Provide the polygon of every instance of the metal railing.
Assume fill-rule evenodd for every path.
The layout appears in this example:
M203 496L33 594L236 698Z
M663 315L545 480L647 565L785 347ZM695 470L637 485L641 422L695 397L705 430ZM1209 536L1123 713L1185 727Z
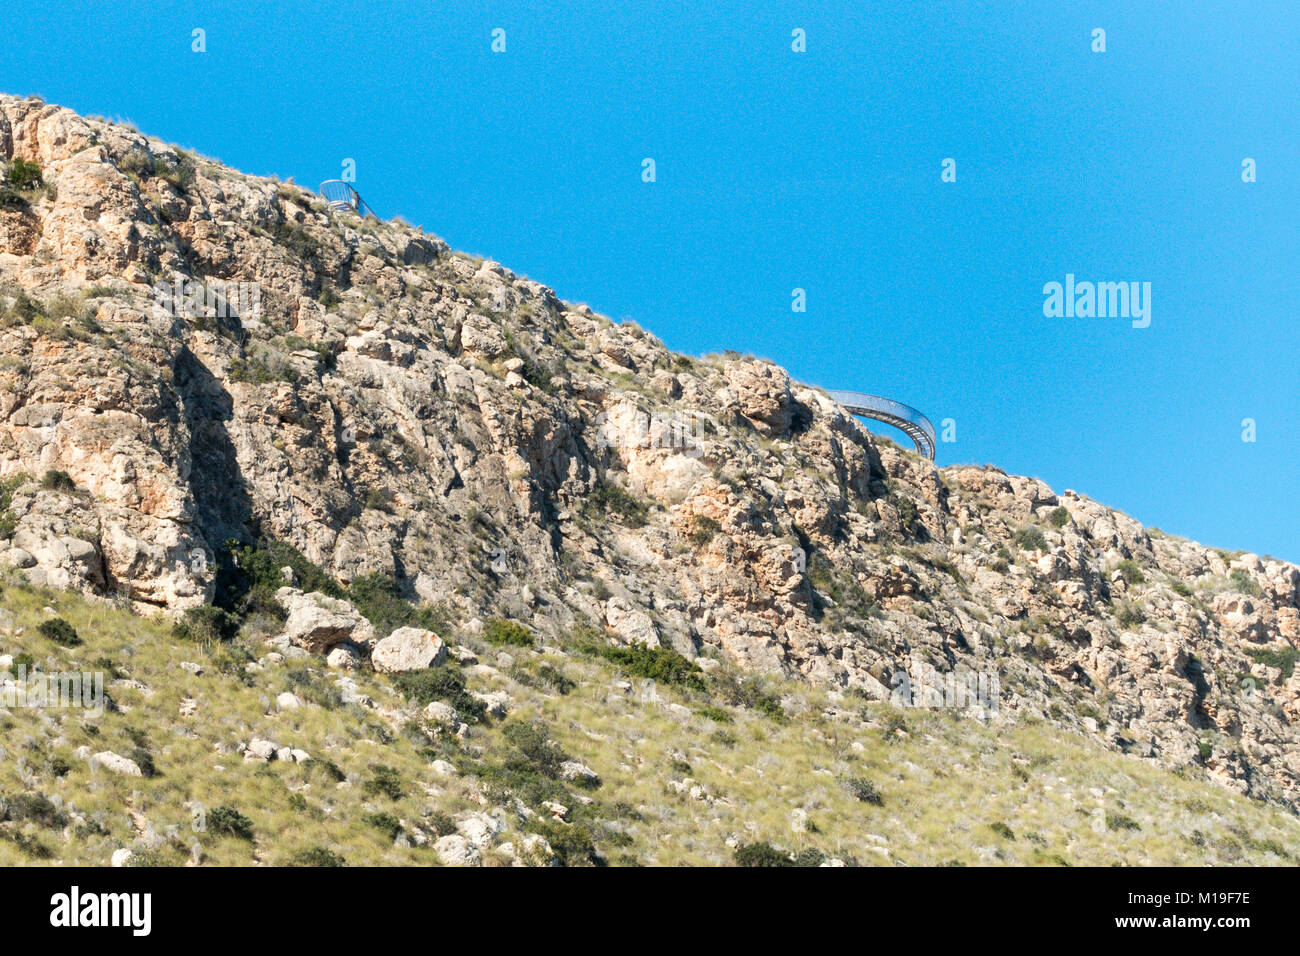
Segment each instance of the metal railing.
M826 390L830 397L852 414L883 422L901 430L914 442L916 450L934 461L937 441L933 425L921 412L910 406L879 396L849 391Z
M355 189L348 183L342 180L327 180L320 184L319 191L329 207L337 212L352 211L363 217L374 214L372 209L365 203Z

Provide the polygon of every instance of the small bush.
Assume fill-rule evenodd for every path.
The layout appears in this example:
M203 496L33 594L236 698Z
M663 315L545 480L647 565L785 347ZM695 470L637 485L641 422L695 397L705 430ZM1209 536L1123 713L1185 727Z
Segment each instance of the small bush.
M1239 592L1253 596L1259 596L1262 592L1260 587L1253 577L1246 570L1239 568L1233 570L1230 575L1230 580Z
M192 641L206 645L230 640L238 633L240 622L236 616L214 605L203 605L186 609L181 618L174 623L172 630L174 636L182 640Z
M216 808L207 815L207 825L210 832L219 835L228 835L247 841L252 841L253 837L252 821L237 810L228 806L221 806Z
M590 497L584 506L584 515L593 520L599 520L611 515L630 528L640 528L646 524L649 509L647 505L622 487L614 484L601 484Z
M1145 613L1136 605L1129 602L1122 602L1116 609L1115 615L1117 623L1124 629L1130 629L1139 625L1146 620Z
M878 806L883 804L883 797L873 783L861 778L849 778L843 782L846 790L858 801Z
M1021 550L1030 551L1046 551L1049 546L1041 530L1033 526L1025 526L1018 531L1015 536L1015 541Z
M697 548L707 546L721 530L720 524L714 519L705 515L696 515L691 518L687 538Z
M298 867L341 867L346 865L346 860L340 855L324 847L317 846L294 853L286 865Z
M1124 580L1130 585L1144 583L1145 579L1141 568L1137 563L1130 559L1126 559L1119 562L1116 569Z
M1270 667L1279 668L1283 679L1288 680L1292 677L1297 659L1300 659L1300 651L1289 645L1284 645L1280 650L1268 647L1258 648L1246 648L1246 653L1256 661Z
M37 627L40 634L55 643L65 647L75 647L81 645L82 641L73 627L65 620L59 617L55 617L44 621Z
M989 825L990 829L997 835L1002 838L1007 840L1014 841L1016 837L1012 829L1004 822L998 821Z
M404 672L394 675L393 682L405 697L424 706L436 700L449 703L466 723L476 723L486 719L486 706L467 691L465 681L459 671L446 664L421 670Z
M518 622L495 618L485 623L481 636L490 643L498 645L508 645L530 648L534 646L535 640L531 630Z
M706 687L703 673L698 666L673 650L662 647L651 647L640 643L622 647L606 645L596 648L598 655L614 663L627 673L658 682L704 691Z
M8 181L13 188L19 190L30 190L44 186L41 166L37 163L18 158L11 162L8 172Z
M1057 528L1061 528L1070 522L1070 512L1063 506L1059 506L1049 513L1048 518L1049 523Z
M75 483L67 472L52 469L46 471L42 477L41 484L43 489L65 492L73 492L77 489Z
M364 822L378 830L385 835L389 842L394 842L403 829L400 822L394 815L384 812L367 814L364 818Z
M743 867L790 867L795 864L789 857L766 842L758 842L750 844L742 844L736 848L734 856L737 865Z
M1106 816L1106 824L1108 828L1113 831L1126 830L1134 831L1141 830L1140 824L1132 818L1126 815L1120 813L1108 814Z
M369 796L383 795L394 801L401 799L404 794L404 788L397 769L384 765L373 765L371 769L371 777L363 785L363 792Z
M696 713L700 716L714 721L718 723L731 723L732 719L731 714L723 708L712 705L708 705L697 710Z

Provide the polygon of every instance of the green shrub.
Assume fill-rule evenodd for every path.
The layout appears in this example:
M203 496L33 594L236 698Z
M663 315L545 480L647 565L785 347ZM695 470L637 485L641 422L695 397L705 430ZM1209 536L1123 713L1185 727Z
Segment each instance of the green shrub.
M904 497L899 497L896 502L896 506L899 516L901 528L905 531L909 531L916 521L919 515L918 509L915 501L910 498Z
M1116 569L1124 580L1130 585L1144 583L1145 579L1140 566L1134 561L1130 559L1126 559L1121 561L1117 564Z
M1139 625L1146 620L1145 614L1140 607L1130 602L1123 602L1117 606L1115 614L1116 620L1124 629L1130 629Z
M1300 659L1300 651L1289 645L1285 645L1279 649L1266 647L1258 648L1249 647L1245 648L1245 652L1256 661L1270 667L1279 669L1284 680L1289 680L1293 675L1297 659Z
M504 725L503 736L534 771L554 780L559 776L561 764L569 758L553 739L546 724L540 721L514 721Z
M310 260L317 256L320 250L320 243L308 233L306 229L299 225L288 223L281 223L275 228L274 235L276 242L303 260Z
M659 682L704 691L706 687L703 673L698 666L670 648L654 647L638 643L623 647L604 645L595 649L600 656L612 662L629 674Z
M30 821L48 829L61 829L68 824L68 815L44 795L33 791L28 791L11 798L0 798L0 820L19 821Z
M76 490L76 484L67 472L52 469L45 472L41 480L41 485L43 489L65 492L72 492Z
M142 746L138 746L130 751L130 759L138 765L144 777L150 779L160 776L152 754Z
M75 647L81 645L82 641L73 627L65 620L59 617L44 620L38 627L38 633L57 644L66 647Z
M540 814L530 818L526 825L530 832L537 833L547 840L560 864L567 867L600 865L602 861L597 851L590 831L582 824L567 825L552 819L544 819Z
M286 865L298 867L341 867L346 865L346 860L340 855L324 847L317 846L295 853L289 859Z
M998 821L989 825L990 829L997 835L1002 838L1007 840L1014 841L1016 837L1012 829L1004 822Z
M19 158L15 158L9 166L8 175L8 181L13 188L19 190L30 190L44 186L41 166L37 163Z
M382 765L372 765L370 778L363 783L363 792L368 796L384 795L395 802L404 796L404 788L398 771L390 766Z
M353 579L350 587L343 594L378 630L389 632L404 626L418 627L445 635L450 628L450 613L444 605L433 606L417 605L403 598L399 584L393 576L379 572Z
M878 789L870 782L861 778L849 778L843 781L846 790L858 801L878 806L883 804L883 798Z
M425 822L429 829L438 837L446 836L456 832L457 828L455 822L448 813L440 811L435 811L426 818Z
M714 519L705 515L694 515L689 523L688 539L696 548L707 546L721 530L720 524Z
M364 822L384 834L389 842L395 841L403 829L400 822L394 815L384 812L366 814L363 818Z
M237 810L228 806L221 806L216 808L207 815L207 825L210 832L219 835L227 835L251 842L253 838L252 821Z
M1041 530L1033 526L1025 526L1018 530L1014 539L1021 550L1030 551L1038 550L1046 551L1049 546Z
M471 696L459 671L446 664L421 670L402 672L393 676L393 683L405 697L423 706L436 700L449 703L466 723L476 723L486 719L486 708L483 702Z
M642 502L621 486L613 484L600 484L583 506L584 515L593 520L601 520L611 515L630 528L640 528L646 524L649 509L646 503Z
M712 705L708 705L698 709L696 712L699 716L712 720L718 723L732 723L732 717L730 713L724 709L720 707Z
M482 638L492 644L525 647L534 647L535 639L530 629L515 621L493 618L485 623L482 633Z
M1070 522L1070 512L1063 506L1059 506L1048 514L1048 522L1057 528L1061 528Z
M1141 830L1140 824L1132 818L1126 815L1120 813L1106 814L1106 824L1109 829L1114 831L1125 830Z
M185 610L180 619L173 624L172 633L177 639L192 641L206 645L231 640L238 632L241 623L236 616L214 605L203 605Z
M779 722L784 722L786 716L778 697L766 691L759 679L752 676L743 676L728 669L715 674L712 679L712 691L726 703L735 706L741 706L758 711Z
M1230 575L1230 579L1238 591L1242 593L1254 596L1259 596L1262 592L1260 587L1253 577L1246 570L1239 568L1233 570Z
M734 856L737 865L743 867L789 867L795 865L789 857L766 842L757 842L749 844L742 844L736 848Z

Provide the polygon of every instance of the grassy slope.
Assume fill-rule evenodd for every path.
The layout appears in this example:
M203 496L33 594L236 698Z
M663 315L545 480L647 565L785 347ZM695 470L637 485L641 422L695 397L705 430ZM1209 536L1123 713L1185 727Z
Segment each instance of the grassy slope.
M197 840L208 864L284 863L314 847L326 847L352 864L435 864L432 846L401 848L366 816L384 812L436 834L440 816L504 805L503 784L532 806L551 796L573 809L574 825L544 824L545 833L573 863L587 859L586 837L608 863L719 864L732 862L734 842L768 841L792 852L811 847L860 864L1018 863L1129 864L1295 863L1300 856L1300 828L1294 818L1187 775L1171 774L1037 723L993 728L954 715L893 708L798 685L768 682L794 712L784 720L698 692L659 686L646 695L639 679L590 654L507 649L515 663L465 671L471 690L508 690L515 703L510 718L473 726L466 741L430 737L418 726L336 698L335 677L319 659L272 664L246 675L239 643L209 651L174 639L165 620L144 618L67 593L33 590L13 575L3 581L0 606L14 617L10 633L0 632L0 653L30 653L45 670L115 669L153 690L111 689L121 711L94 718L75 710L14 710L0 716L0 794L11 799L27 791L58 799L71 820L12 819L0 825L0 864L43 862L105 864L117 847L134 846L137 862L181 864ZM599 771L604 785L583 793L530 770L506 736L509 723L541 717L565 753ZM160 773L149 780L95 772L72 752L84 743L94 752L148 750ZM191 831L187 801L235 808L252 821L253 839ZM316 759L306 764L249 762L218 749L257 736L308 751ZM75 626L85 644L69 650L36 633L48 606ZM401 697L384 676L365 672L356 683L383 708L403 706ZM401 794L395 799L366 789L377 764L395 768ZM547 663L577 685L562 696L530 676ZM176 824L178 839L146 851L137 839L146 819L158 833ZM850 777L868 780L884 798L880 805L857 800L842 783ZM289 689L306 701L298 710L277 712L275 696ZM708 799L672 791L668 783L689 778L703 787ZM434 758L452 761L463 774L446 780L431 770ZM466 638L484 663L496 663L499 649ZM511 814L507 841L534 826ZM796 807L808 814L805 833L791 828ZM205 672L196 678L180 668L180 661L199 662ZM179 715L184 696L198 701L195 716ZM716 721L698 711L719 706L730 720ZM349 778L340 784L327 761ZM487 864L507 860L489 851Z

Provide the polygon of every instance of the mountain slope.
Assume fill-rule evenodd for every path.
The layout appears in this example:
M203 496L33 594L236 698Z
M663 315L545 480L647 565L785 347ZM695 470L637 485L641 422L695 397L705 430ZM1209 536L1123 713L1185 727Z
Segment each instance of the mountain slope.
M1300 755L1292 722L1299 706L1300 568L1282 561L1217 551L1158 533L1086 497L986 467L939 467L870 434L825 397L769 363L733 354L695 359L670 353L651 334L560 301L551 290L404 225L335 214L295 185L246 176L123 127L34 101L0 96L0 150L10 181L0 199L0 475L8 476L0 525L0 560L23 570L30 583L116 596L139 611L183 611L215 600L241 617L246 634L275 636L284 614L240 591L237 542L264 556L287 544L325 571L319 587L422 606L420 624L469 640L492 618L522 620L548 641L591 633L616 645L665 646L692 660L885 701L931 688L924 705L958 711L1000 735L1034 722L1294 810L1300 793ZM180 283L212 302L188 311L159 292ZM351 643L360 658L398 617L372 613L376 633ZM952 692L954 681L987 691L974 703Z

